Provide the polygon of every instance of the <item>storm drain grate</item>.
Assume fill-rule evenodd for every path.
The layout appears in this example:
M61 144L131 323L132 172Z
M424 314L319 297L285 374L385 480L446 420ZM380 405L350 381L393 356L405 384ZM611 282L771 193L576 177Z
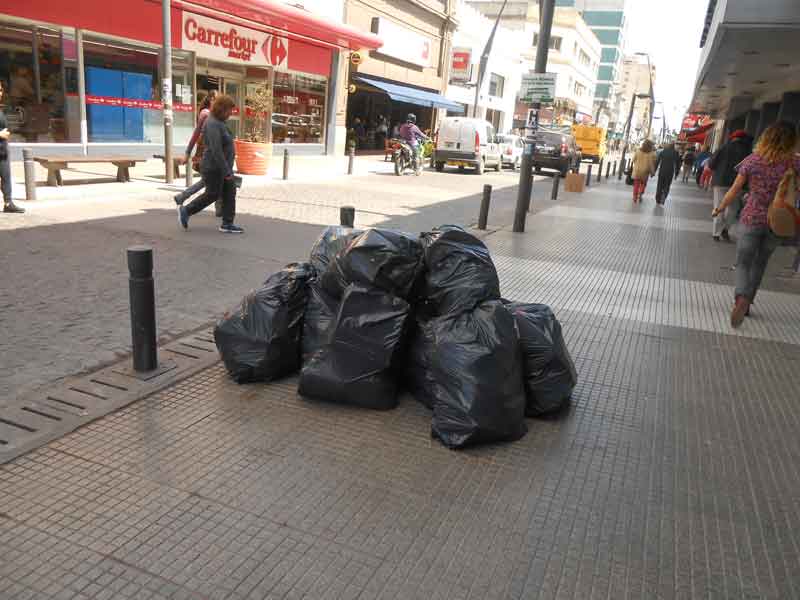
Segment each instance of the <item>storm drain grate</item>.
M160 366L155 372L142 374L136 373L130 368L130 358L95 372L66 380L54 386L47 387L0 406L0 465L66 434L89 422L108 414L190 376L220 360L211 333L203 331L180 338L159 348Z

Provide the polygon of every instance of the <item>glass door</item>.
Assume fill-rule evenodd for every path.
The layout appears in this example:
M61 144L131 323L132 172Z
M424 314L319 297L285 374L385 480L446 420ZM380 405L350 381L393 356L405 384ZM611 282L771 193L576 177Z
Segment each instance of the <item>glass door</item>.
M223 81L223 93L234 99L237 108L227 122L227 126L235 138L239 137L241 127L242 105L242 83L239 79L234 80L226 78Z

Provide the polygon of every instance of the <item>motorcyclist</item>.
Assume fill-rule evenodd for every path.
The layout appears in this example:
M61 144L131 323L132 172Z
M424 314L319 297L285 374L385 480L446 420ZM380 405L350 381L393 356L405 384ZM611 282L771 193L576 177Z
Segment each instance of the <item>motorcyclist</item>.
M404 124L400 128L399 134L401 139L407 143L412 148L412 156L415 167L420 164L419 149L419 141L430 139L416 126L416 114L409 113Z

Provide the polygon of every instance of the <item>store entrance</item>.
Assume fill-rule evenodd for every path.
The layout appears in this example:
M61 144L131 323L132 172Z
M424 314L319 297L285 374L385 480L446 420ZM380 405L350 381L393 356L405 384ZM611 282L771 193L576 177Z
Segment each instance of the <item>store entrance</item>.
M379 121L381 117L385 118L388 124L388 137L391 137L392 130L404 123L408 114L412 113L416 115L418 127L424 132L430 132L433 122L433 109L403 102L393 101L385 93L365 88L360 86L357 91L349 96L347 107L347 117L348 139L355 141L357 151L361 153L376 152L384 152L384 137L378 130Z
M199 103L206 94L212 90L230 96L236 102L236 108L226 124L234 137L239 137L241 132L241 116L244 111L243 95L245 75L244 70L233 65L229 65L208 60L198 59L197 64L196 87L198 96L195 100Z

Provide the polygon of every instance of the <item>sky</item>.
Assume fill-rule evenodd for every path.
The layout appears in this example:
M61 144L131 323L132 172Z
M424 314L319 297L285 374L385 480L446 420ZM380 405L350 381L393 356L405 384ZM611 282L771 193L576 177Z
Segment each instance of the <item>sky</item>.
M668 128L677 130L692 96L701 51L699 44L708 4L707 0L629 0L629 9L626 53L647 52L656 68L655 98L663 103ZM654 110L655 117L661 115L661 105ZM658 121L654 123L654 129L661 129Z

